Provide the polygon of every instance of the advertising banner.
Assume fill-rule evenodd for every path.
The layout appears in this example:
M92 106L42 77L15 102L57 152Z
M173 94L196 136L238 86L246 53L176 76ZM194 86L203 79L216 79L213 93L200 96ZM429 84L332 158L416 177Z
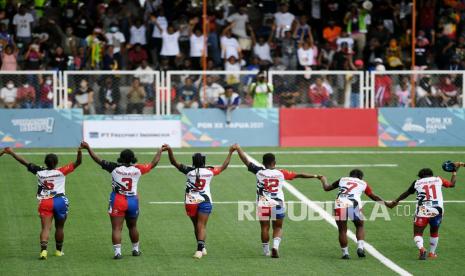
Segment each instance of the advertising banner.
M421 146L465 146L465 109L455 108L407 108L403 109L397 108L380 108L378 113L379 129L379 146L386 147L402 147L406 146L410 147Z
M32 148L49 147L77 147L82 139L82 124L83 114L81 109L53 110L55 109L0 109L0 147Z
M280 146L301 147L314 146L326 147L330 146L339 147L346 147L377 146L377 111L374 109L333 109L298 108L294 109L280 109Z
M184 109L181 116L182 128L182 147L209 147L228 146L234 143L238 143L244 146L278 146L279 114L278 109L237 109L232 112L231 122L227 124L225 112L219 109Z
M181 125L179 119L173 116L166 118L158 116L148 116L142 115L136 116L132 115L126 116L108 116L100 115L98 116L86 116L84 122L84 139L88 142L90 146L97 148L150 148L159 147L165 143L169 144L173 147L181 147Z

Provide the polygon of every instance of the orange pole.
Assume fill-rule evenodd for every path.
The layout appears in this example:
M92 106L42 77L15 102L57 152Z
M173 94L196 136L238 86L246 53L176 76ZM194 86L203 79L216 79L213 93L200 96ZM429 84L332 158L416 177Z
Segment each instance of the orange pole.
M206 96L206 87L207 83L206 79L207 73L207 51L208 29L208 25L207 4L207 0L203 0L203 13L202 17L203 21L203 32L204 46L202 52L202 62L203 72L202 77L203 89L202 93L203 105L204 108L207 107Z
M411 66L411 70L415 70L415 58L416 38L416 0L413 0L412 11L412 22L411 43L411 61L412 59ZM415 107L416 94L415 91L415 83L416 75L412 76L411 77L411 107Z

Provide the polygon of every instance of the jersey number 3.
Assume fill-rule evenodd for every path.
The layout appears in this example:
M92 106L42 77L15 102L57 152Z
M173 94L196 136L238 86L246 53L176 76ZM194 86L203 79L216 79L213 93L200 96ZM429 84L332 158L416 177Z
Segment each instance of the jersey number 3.
M125 185L123 186L123 190L126 191L131 191L132 189L132 179L130 178L122 178L122 183L123 181Z
M277 186L278 188L279 182L279 180L277 179L264 179L264 188L269 192L274 193L278 191Z
M45 186L47 190L53 190L54 188L53 180L47 180L43 181L43 186Z

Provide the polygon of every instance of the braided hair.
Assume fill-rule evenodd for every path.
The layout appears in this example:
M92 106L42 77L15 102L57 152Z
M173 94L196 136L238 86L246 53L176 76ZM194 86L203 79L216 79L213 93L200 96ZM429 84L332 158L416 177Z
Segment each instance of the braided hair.
M198 182L200 178L200 171L199 173L200 168L204 168L205 167L206 159L205 155L203 155L200 153L195 153L192 157L192 163L195 169L196 177L195 183L199 183Z

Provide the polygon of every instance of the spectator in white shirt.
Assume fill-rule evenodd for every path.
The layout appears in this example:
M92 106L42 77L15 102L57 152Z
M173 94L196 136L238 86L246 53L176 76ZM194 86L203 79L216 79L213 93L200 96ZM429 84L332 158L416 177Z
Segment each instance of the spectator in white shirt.
M122 61L122 54L124 53L125 49L125 43L126 41L124 36L122 32L120 32L118 27L116 24L112 23L110 26L110 31L105 34L107 41L107 45L112 46L113 46L113 57L117 62L121 67Z
M151 52L153 60L158 60L160 57L162 48L163 40L162 34L167 32L168 24L168 20L165 16L164 10L160 9L157 13L157 15L155 16L151 16L151 22L155 25L153 29L152 36L152 48Z
M294 25L295 17L293 14L288 12L288 5L284 3L280 5L280 11L274 14L275 23L276 27L276 38L280 38L284 37L285 33L285 31L292 30L293 30Z
M205 88L202 84L200 91L199 90L200 94L201 103L205 106L205 105L208 107L212 107L216 106L218 98L225 91L223 87L221 85L214 81L214 77L210 75L209 74L206 78L206 84ZM205 92L205 97L204 95Z
M17 89L15 86L13 81L9 80L6 85L6 87L3 87L0 91L0 99L4 106L4 108L16 108L17 106Z
M258 42L256 38L254 30L250 26L249 30L251 34L252 39L253 51L254 55L258 57L261 61L261 65L265 66L269 66L272 62L271 52L271 48L270 46L273 38L273 34L275 29L275 25L273 25L272 30L267 40L266 39L266 38L262 36L258 37Z
M180 55L179 40L178 42L180 36L180 32L175 29L173 25L169 24L165 32L162 26L158 23L157 19L153 20L156 27L161 32L162 38L162 46L160 56L169 60L169 64L171 68L175 68L175 58Z
M337 47L337 51L338 50L342 49L342 44L345 43L346 43L351 52L353 51L354 41L354 40L346 31L342 31L341 36L337 38L336 43Z
M228 23L233 24L231 31L233 35L237 37L240 46L242 50L247 52L251 50L251 40L247 33L247 27L249 23L249 18L247 14L247 9L245 6L241 6L236 13L232 14L226 19ZM243 54L247 56L247 54Z
M241 48L237 39L232 36L231 28L234 26L234 22L227 27L223 30L221 40L220 39L221 45L222 57L223 59L227 59L232 56L237 59L242 59L242 57Z
M31 31L34 20L33 16L29 13L27 12L26 7L25 5L21 5L18 12L13 18L13 22L12 22L15 27L16 33L16 42L18 43L22 43L24 44L23 49L27 49L27 45L32 41L32 33Z
M146 94L147 99L149 103L153 101L155 96L154 93L154 71L148 64L147 60L146 59L142 60L142 61L140 66L136 68L136 71L140 72L140 75L138 72L137 76L139 79L142 86L144 87ZM143 72L146 74L141 74Z
M315 60L317 56L315 51L313 47L313 40L312 36L308 31L307 33L309 37L307 40L304 40L305 35L302 35L300 40L299 43L297 52L299 67L300 70L311 70L311 66L312 66L316 65Z
M194 19L190 21L189 30L190 53L190 57L192 62L193 67L195 70L199 70L202 68L201 63L201 59L204 54L204 50L205 50L205 54L207 54L207 49L203 49L208 45L206 45L202 31L199 27L195 27L198 22L198 18L194 18Z

